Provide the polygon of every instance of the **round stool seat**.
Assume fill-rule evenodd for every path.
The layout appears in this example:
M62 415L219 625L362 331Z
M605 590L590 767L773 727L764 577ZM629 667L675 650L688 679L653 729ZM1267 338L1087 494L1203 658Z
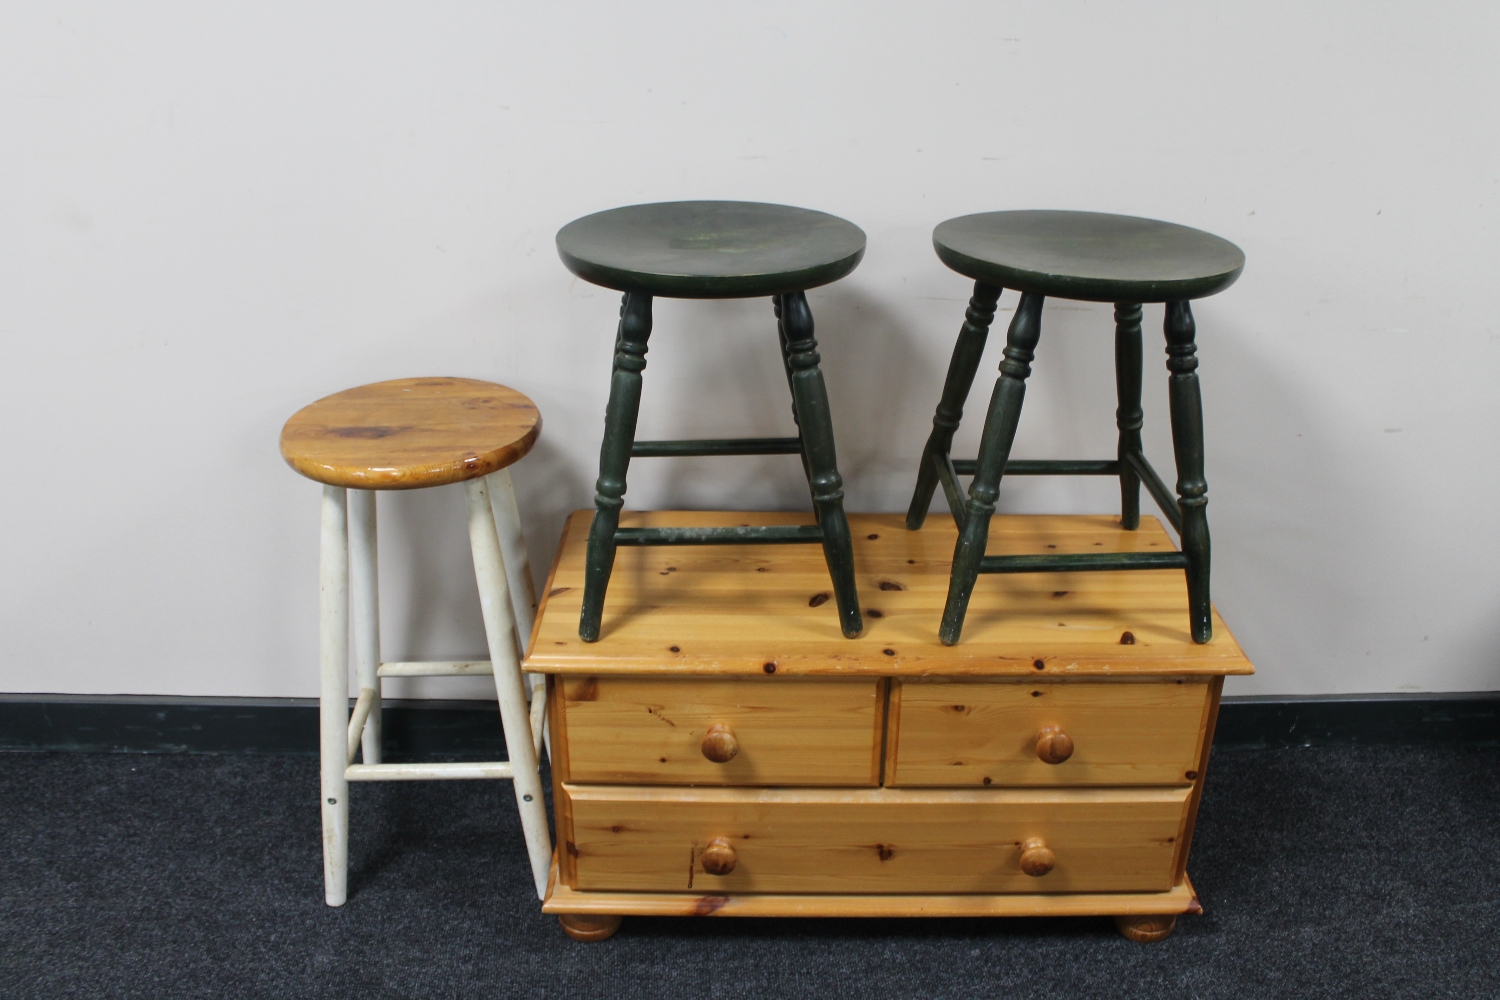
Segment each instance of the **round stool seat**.
M542 420L536 406L524 395L502 385L472 379L437 377L394 380L357 387L318 400L294 414L283 428L280 447L284 458L299 474L328 485L365 490L424 488L469 480L503 469L527 454L538 436Z
M965 276L1003 288L1076 300L1133 303L1180 301L1210 296L1232 285L1244 267L1244 254L1232 243L1203 231L1156 220L1110 214L1064 211L1006 211L970 215L944 221L934 229L933 240L937 254L946 265Z
M861 228L827 213L781 205L727 201L683 201L620 207L580 218L560 229L556 238L560 256L570 271L589 282L613 289L674 298L739 298L769 296L804 290L835 281L851 272L863 255L866 239Z

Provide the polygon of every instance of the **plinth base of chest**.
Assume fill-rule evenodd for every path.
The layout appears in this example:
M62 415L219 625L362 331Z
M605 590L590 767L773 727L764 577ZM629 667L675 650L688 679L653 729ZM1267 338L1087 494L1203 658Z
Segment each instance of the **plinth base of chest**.
M914 917L999 917L1169 915L1203 912L1190 880L1185 876L1170 891L1137 893L981 894L928 895L904 894L762 894L718 895L691 893L583 891L571 889L560 883L555 862L543 908L544 913L625 916L851 917L891 918Z

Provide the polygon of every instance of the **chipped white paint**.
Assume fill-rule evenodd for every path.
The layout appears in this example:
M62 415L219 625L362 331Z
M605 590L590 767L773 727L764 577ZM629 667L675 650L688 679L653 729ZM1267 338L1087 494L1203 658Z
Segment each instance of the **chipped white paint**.
M519 649L523 656L529 644L538 601L521 524L518 506L509 468L505 467L488 477L491 498L514 618Z
M417 763L351 764L344 770L347 781L436 780L479 779L511 779L513 775L511 762L447 762L441 763Z
M332 907L344 904L347 893L348 814L346 768L348 665L348 566L346 490L326 485L323 489L320 564L320 781L326 902Z
M504 564L486 479L480 478L465 483L471 546L476 577L509 759L513 766L516 797L539 900L545 896L551 853L551 842L545 814L544 801L515 641L513 620Z
M546 705L545 690L544 685L534 690L530 710L530 726L534 750L539 760L541 756L545 732L545 709Z
M510 471L508 466L489 476L490 490L516 625L517 645L523 659L529 645L538 602L538 597L526 547L519 510ZM546 684L544 674L524 675L528 699L536 703L538 690ZM537 737L540 756L544 735ZM545 717L541 729L545 734Z
M530 578L509 475L465 482L470 544L491 660L380 662L378 565L375 494L324 487L321 550L320 745L326 901L333 906L343 905L347 897L348 781L512 779L538 898L544 895L552 851L538 766L545 730L545 694L534 696L528 713L526 686L520 670L517 620L524 621L528 632L534 612L535 592L519 585ZM387 763L380 761L380 678L394 676L472 676L493 675L509 761L446 763ZM355 639L355 666L360 689L351 715L348 708L351 606ZM521 576L512 588L503 548L508 545L517 555ZM493 509L487 483L502 483L502 502ZM353 763L363 746L363 763Z
M361 737L367 734L366 722L372 717L372 705L378 709L378 692L372 687L363 687L360 691L349 722L347 734L347 747L346 764L352 764L361 746ZM374 764L379 762L378 758L368 763Z
M378 677L417 676L487 676L492 674L492 666L489 660L483 661L411 661L383 663L378 670Z
M380 662L378 563L376 527L376 495L373 491L349 490L350 595L352 610L357 682L362 693L366 689L378 689L378 669ZM381 759L381 709L378 691L367 721L360 733L364 759L368 763L379 763Z

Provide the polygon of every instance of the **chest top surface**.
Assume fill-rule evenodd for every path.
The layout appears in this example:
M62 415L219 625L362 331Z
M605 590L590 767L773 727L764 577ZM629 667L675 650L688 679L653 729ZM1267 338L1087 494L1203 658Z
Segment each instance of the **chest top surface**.
M943 647L937 637L957 534L952 519L934 513L920 531L908 531L902 514L849 515L865 630L858 639L843 639L822 548L818 545L621 546L617 553L598 643L577 638L587 536L593 512L585 509L569 516L540 608L524 669L563 674L812 675L1059 677L1249 674L1254 670L1216 611L1212 641L1198 646L1190 638L1184 575L1179 570L981 575L971 602L962 643ZM1156 518L1143 517L1138 531L1123 531L1114 515L1001 515L993 519L988 552L995 554L1173 551L1175 546ZM787 525L811 522L810 514L750 512L626 512L622 527Z

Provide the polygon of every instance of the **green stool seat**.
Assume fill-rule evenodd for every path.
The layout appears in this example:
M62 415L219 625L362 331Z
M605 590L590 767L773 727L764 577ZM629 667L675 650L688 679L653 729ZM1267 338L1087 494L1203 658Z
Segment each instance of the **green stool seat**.
M949 220L936 227L932 242L941 261L976 282L921 461L907 520L909 529L920 528L939 484L960 529L939 636L946 645L958 642L968 604L980 573L1111 571L1133 569L1182 569L1187 576L1189 632L1196 643L1211 640L1210 548L1206 514L1202 418L1194 322L1188 302L1229 288L1243 269L1244 256L1237 246L1211 234L1156 220L1085 212L1017 211L976 214ZM1118 444L1113 459L1012 461L1009 457L1041 328L1042 306L1046 297L1114 302ZM1120 479L1123 528L1134 531L1139 525L1139 489L1144 484L1181 538L1181 552L986 556L989 523L1004 475L1108 475ZM1143 455L1141 303L1164 303L1172 432L1177 471L1175 497ZM976 461L952 460L950 451L1003 288L1021 291L988 410ZM957 483L959 475L973 475L967 498Z
M579 636L588 642L600 639L605 597L618 545L821 543L829 569L842 633L851 638L862 633L849 530L843 507L842 481L837 469L830 410L805 290L837 280L852 271L864 253L865 235L858 227L828 214L787 206L731 201L695 201L628 206L583 217L560 229L556 243L565 266L586 281L624 292L596 491L596 511L589 535ZM798 434L792 438L640 441L634 440L654 300L654 296L693 299L771 296ZM812 496L816 523L802 526L715 528L619 528L630 458L746 454L799 454Z
M578 277L608 288L674 298L744 298L777 295L822 286L845 276L857 266L865 250L865 234L856 226L830 214L788 206L734 201L685 201L628 206L596 213L570 223L557 233L557 246L564 264Z
M1232 285L1244 267L1245 257L1235 244L1199 230L1161 221L1100 213L1037 210L982 213L948 220L934 229L933 243L940 260L958 273L994 286L1073 300L1145 303L1198 299L1217 293Z

